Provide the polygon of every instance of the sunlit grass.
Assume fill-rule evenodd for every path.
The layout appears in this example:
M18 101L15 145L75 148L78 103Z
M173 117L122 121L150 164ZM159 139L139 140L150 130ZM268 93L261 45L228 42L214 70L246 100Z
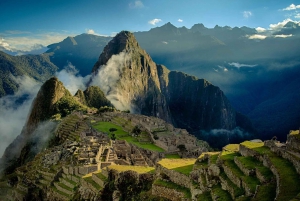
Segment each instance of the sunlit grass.
M119 172L122 172L130 170L134 171L140 174L146 173L150 173L155 171L155 168L154 167L144 166L136 166L120 165L111 165L107 167L109 168L107 169L113 169Z

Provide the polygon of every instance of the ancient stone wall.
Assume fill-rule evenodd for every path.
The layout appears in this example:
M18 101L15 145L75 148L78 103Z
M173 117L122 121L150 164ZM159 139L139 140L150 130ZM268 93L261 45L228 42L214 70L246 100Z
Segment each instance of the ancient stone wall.
M184 196L185 196L184 193L177 191L174 189L172 189L160 186L154 185L152 185L152 195L153 195L166 198L172 201L188 201L188 199L185 199Z
M162 173L168 176L170 180L172 182L185 187L188 188L190 188L191 184L191 181L189 177L185 175L174 170L170 170L158 164L157 165L157 172Z
M92 174L92 179L103 188L105 184L104 180L103 182L99 177L96 176L98 175Z

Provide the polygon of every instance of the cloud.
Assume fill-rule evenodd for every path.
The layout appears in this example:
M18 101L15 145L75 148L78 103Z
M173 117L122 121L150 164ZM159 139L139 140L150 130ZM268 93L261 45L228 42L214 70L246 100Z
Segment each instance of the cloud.
M273 37L278 38L283 38L292 37L294 35L290 34L289 35L279 34L281 35L276 35Z
M182 19L178 19L178 22L183 22L183 20Z
M199 137L203 140L207 141L210 145L214 147L221 148L228 144L233 143L238 143L242 141L251 139L252 137L252 135L250 133L246 132L240 128L238 127L237 127L232 130L220 129L213 129L209 131L200 130L201 134L201 137Z
M106 96L117 109L122 110L132 110L131 101L131 97L128 96L128 94L121 94L122 92L118 90L117 86L118 82L120 79L123 69L127 62L130 62L130 58L131 58L128 53L121 52L121 53L117 55L113 55L108 61L106 65L100 66L100 67L97 73L92 77L92 81L89 85L99 86Z
M129 7L133 9L136 8L144 8L144 3L143 5L142 1L138 0L137 1L131 2L129 5Z
M74 94L79 90L77 89L85 90L87 84L90 79L90 77L92 76L88 75L84 77L78 75L78 70L73 66L71 62L68 62L68 65L64 67L64 69L56 73L56 77L62 82L63 82L64 86L69 90L72 95L76 95Z
M147 22L152 25L156 25L158 23L162 21L163 20L159 19L156 18Z
M253 65L245 64L241 64L237 62L233 62L231 63L227 63L230 65L238 68L243 67L253 67L257 66L257 64Z
M15 77L11 76L10 79L18 84L19 88L17 92L13 95L8 95L0 98L0 124L1 132L0 130L1 135L0 146L0 155L1 157L5 149L21 132L23 126L27 120L27 116L31 107L32 102L36 95L41 85L41 84L30 78L26 76L19 77Z
M266 29L261 27L257 27L256 30L257 32L261 33L266 31Z
M162 43L167 44L169 43L165 41L161 41L163 42Z
M295 10L300 8L300 5L290 4L292 5L290 5L282 10L285 10L283 11Z
M292 22L298 24L298 26L300 22L299 21L295 21L288 18L288 19L283 20L282 22L278 22L277 24L271 24L269 25L270 29L270 30L274 31L278 31L282 29L288 22Z
M226 67L218 65L218 67L224 71L224 72L228 72L228 69ZM217 72L218 72L218 70L214 70Z
M95 35L96 34L94 30L92 29L88 29L87 32L87 34L91 34Z
M250 39L257 39L262 40L266 38L268 36L257 34L255 34L247 37Z
M300 19L300 13L297 13L294 17L298 19L299 17Z
M250 11L244 11L243 13L243 17L246 18L248 18L252 16L252 12Z
M0 47L1 47L6 50L11 50L9 45L6 41L5 43L5 39L2 38L0 41Z
M74 36L77 34L67 33L50 32L38 33L30 33L28 34L24 33L20 35L17 34L17 31L7 31L0 34L2 37L0 44L0 49L5 49L12 52L16 52L15 53L14 55L19 54L25 54L29 52L35 51L41 53L45 52L47 50L46 46L50 44L56 43L61 41L69 36ZM36 51L39 50L41 51Z

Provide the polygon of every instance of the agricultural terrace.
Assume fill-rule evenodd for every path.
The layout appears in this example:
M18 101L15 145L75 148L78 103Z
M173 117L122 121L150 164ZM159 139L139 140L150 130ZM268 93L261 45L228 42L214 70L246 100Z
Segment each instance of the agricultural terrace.
M109 168L107 169L113 169L119 172L123 172L131 170L132 171L134 171L140 174L154 172L155 170L155 168L154 167L142 166L136 166L120 165L111 165L107 167Z
M103 132L109 134L110 137L114 134L117 140L125 140L129 143L133 144L141 148L153 151L162 152L166 151L165 150L157 146L150 141L144 140L142 139L149 138L147 133L145 132L141 132L141 134L139 136L135 137L131 136L128 132L124 131L122 127L111 122L96 122L92 124L95 129L101 132ZM118 129L116 131L112 132L108 131L112 128Z
M165 158L157 163L164 167L171 170L174 170L183 174L188 175L193 169L193 167L196 161L197 160L193 158L179 159L167 159Z

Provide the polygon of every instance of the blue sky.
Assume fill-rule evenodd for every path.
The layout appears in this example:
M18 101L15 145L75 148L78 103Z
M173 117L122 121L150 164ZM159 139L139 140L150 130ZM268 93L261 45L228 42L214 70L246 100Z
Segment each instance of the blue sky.
M0 17L1 21L0 32L0 46L4 46L19 49L34 48L38 46L37 44L47 45L61 40L69 35L73 36L83 33L93 33L101 35L113 35L121 30L138 31L145 31L157 26L161 26L169 21L177 27L184 26L190 28L193 24L202 23L207 27L213 27L216 25L223 26L227 25L232 27L236 26L241 27L241 26L270 28L270 24L276 24L285 20L290 19L296 21L300 21L300 0L271 1L272 0L181 0L110 0L106 1L98 0L53 0L49 1L39 0L4 0L0 2Z

